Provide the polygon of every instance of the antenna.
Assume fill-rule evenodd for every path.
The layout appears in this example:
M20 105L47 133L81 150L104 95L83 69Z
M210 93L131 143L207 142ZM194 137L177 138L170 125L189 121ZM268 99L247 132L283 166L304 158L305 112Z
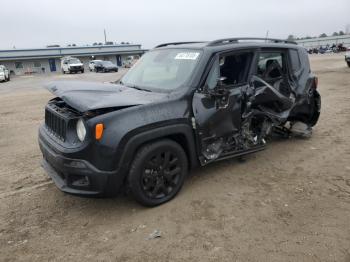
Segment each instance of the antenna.
M107 42L106 31L104 28L104 34L105 44L105 46Z

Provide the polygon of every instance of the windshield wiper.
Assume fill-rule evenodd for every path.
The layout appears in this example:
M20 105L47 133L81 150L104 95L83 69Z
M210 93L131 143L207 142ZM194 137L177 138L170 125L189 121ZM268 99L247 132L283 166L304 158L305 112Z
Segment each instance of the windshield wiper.
M140 86L132 85L125 85L124 83L125 86L131 88L139 90L149 92L153 92L151 90L139 87Z
M128 85L124 83L123 82L122 80L119 80L115 82L118 83L118 84L126 86L126 87L135 89L148 92L152 92L151 90L144 88L138 87L140 86L132 85Z

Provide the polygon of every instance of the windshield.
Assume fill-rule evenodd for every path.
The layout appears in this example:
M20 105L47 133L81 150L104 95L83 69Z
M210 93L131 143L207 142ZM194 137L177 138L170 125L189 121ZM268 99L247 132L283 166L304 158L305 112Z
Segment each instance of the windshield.
M76 59L70 59L69 62L69 64L76 64L81 63L80 60Z
M189 79L194 69L198 62L201 52L202 51L196 50L172 49L167 49L165 50L157 50L151 51L142 56L140 60L131 68L121 80L121 83L127 86L158 92L169 92L183 86Z

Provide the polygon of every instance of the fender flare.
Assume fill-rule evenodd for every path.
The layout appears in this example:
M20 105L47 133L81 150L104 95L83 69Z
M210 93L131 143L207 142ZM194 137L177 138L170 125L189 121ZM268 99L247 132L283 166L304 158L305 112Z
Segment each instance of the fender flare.
M138 149L143 145L154 140L164 138L168 138L172 136L180 135L185 138L186 146L187 147L183 149L186 151L191 168L198 166L198 160L195 139L194 133L190 125L183 123L175 124L153 128L146 131L140 130L134 130L125 135L121 141L117 154L121 155L118 162L118 168L121 174L122 172L124 179L127 175L127 172L132 161Z

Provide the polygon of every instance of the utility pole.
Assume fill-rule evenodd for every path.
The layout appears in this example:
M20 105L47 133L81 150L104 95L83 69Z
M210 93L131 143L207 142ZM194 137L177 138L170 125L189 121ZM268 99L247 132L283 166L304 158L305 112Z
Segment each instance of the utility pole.
M104 34L105 44L105 46L107 42L106 31L104 28Z
M267 30L265 38L267 42L267 39L269 34L269 30Z

